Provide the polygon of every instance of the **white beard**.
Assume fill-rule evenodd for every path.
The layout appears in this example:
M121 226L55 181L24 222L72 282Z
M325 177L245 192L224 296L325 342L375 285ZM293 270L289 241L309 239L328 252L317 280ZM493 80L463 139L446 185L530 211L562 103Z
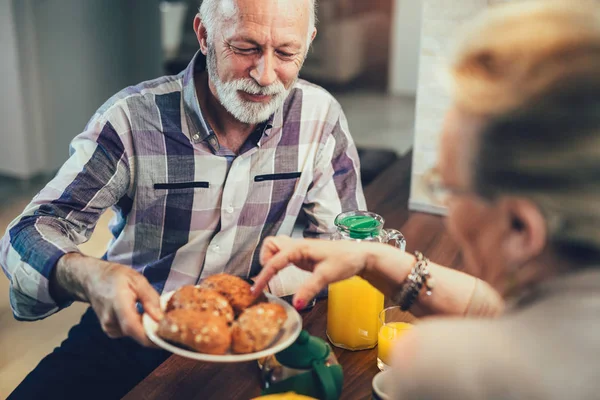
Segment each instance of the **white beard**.
M207 69L210 81L214 84L220 102L226 110L238 120L243 123L250 124L257 124L265 121L281 107L282 107L294 84L290 85L290 89L286 89L282 82L278 81L268 86L263 87L250 78L243 78L223 83L218 74L216 62L216 52L213 45L209 45L207 55ZM272 97L268 103L263 103L244 100L240 96L238 91L244 92L255 95L267 95Z

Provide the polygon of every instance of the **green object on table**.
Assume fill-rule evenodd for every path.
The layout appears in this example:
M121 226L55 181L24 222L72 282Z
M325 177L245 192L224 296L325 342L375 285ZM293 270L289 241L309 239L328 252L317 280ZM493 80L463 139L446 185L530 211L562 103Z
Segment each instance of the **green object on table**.
M366 215L352 215L350 216L344 216L339 222L336 218L336 225L345 227L348 231L351 238L354 239L363 239L378 236L381 229L381 222L373 217Z
M278 393L293 392L320 399L337 400L341 395L343 384L343 369L337 362L328 344L321 339L313 336L303 330L296 341L288 348L275 355L276 360L284 368L288 369L290 377L277 382L269 383L268 388L263 391L263 395Z

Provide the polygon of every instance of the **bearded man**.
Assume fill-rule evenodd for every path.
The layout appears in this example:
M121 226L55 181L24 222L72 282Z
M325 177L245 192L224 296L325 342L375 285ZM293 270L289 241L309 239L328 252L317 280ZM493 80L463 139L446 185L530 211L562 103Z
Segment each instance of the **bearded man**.
M71 156L58 173L9 227L0 245L0 263L11 282L10 301L16 319L27 320L43 319L76 301L88 302L91 306L60 347L41 361L13 393L11 398L80 398L120 398L169 356L165 351L150 348L139 317L142 308L156 319L160 318L159 294L225 271L248 279L259 273L258 252L265 236L290 235L301 210L308 216L305 234L315 236L329 232L338 213L366 207L360 181L358 156L340 105L323 89L297 78L316 32L314 0L204 0L193 26L204 58L198 54L178 76L167 76L124 89L105 103L71 144ZM116 214L110 226L113 238L102 260L82 255L76 246L89 238L101 214L111 206ZM279 287L275 280L271 289L276 295Z

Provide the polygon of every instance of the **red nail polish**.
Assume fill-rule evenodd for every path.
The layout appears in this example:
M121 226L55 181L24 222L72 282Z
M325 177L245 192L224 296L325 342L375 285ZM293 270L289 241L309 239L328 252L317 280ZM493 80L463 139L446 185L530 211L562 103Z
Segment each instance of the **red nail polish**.
M299 299L294 302L295 303L294 306L298 311L302 310L306 306L306 302L304 300L300 299Z

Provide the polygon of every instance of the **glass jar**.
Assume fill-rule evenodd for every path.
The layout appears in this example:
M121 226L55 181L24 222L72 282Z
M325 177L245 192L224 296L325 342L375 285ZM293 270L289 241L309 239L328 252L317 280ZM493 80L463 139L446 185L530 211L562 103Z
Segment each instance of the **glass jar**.
M329 286L327 326L327 335L330 341L334 346L351 350L360 350L373 348L377 345L378 333L380 328L379 315L384 307L384 295L363 279L356 276ZM335 218L336 231L332 236L332 240L344 240L387 243L394 242L396 247L404 251L406 243L403 235L399 231L391 229L383 229L384 219L377 214L365 211L353 211L340 214Z

